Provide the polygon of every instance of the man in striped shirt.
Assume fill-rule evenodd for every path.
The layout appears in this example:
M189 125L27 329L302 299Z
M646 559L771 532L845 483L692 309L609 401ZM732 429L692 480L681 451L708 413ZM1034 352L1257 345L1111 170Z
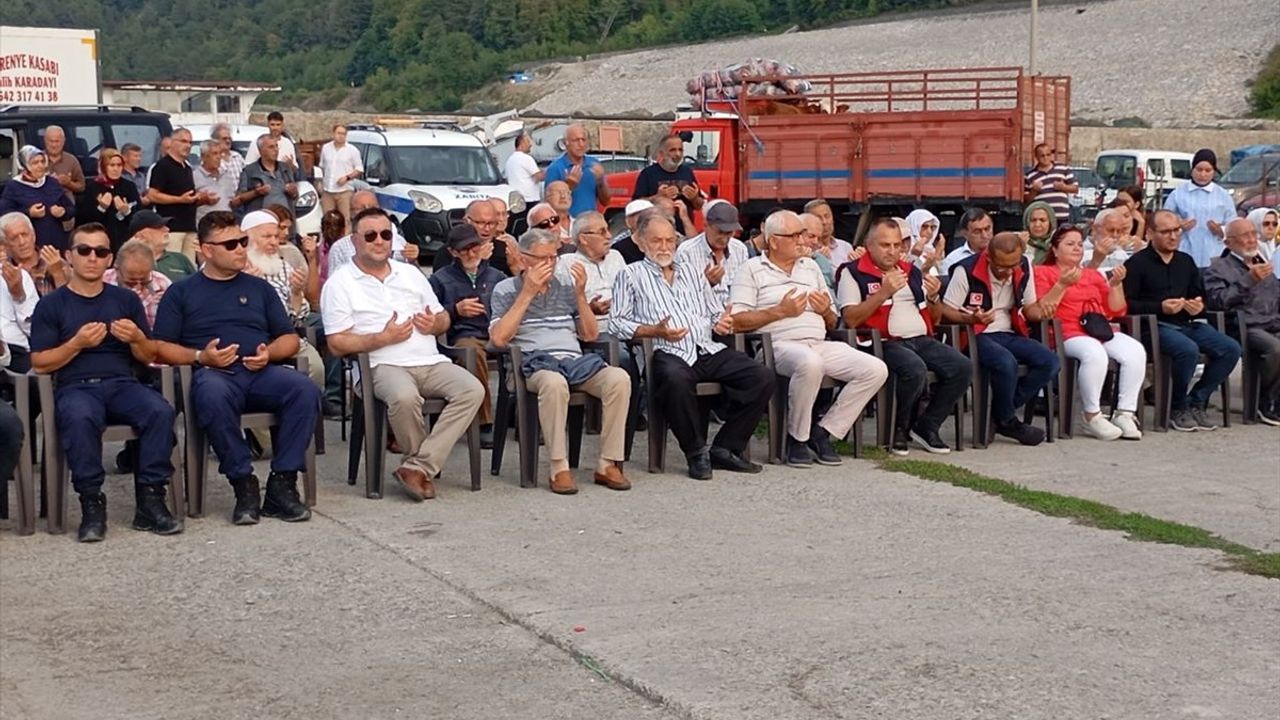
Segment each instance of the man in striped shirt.
M1070 221L1070 205L1069 196L1078 192L1079 186L1070 168L1054 161L1054 150L1046 143L1041 143L1034 148L1036 165L1026 172L1024 202L1044 201L1051 206L1060 225Z
M678 235L672 221L659 212L646 212L639 221L634 234L646 258L625 267L615 280L609 330L620 338L653 338L655 346L653 365L654 387L649 388L687 458L690 478L710 480L713 468L737 472L758 473L763 468L743 457L749 440L773 393L774 377L765 366L716 341L712 335L732 335L733 323L729 307L719 304L700 264L677 259ZM698 382L721 383L724 423L709 449L695 391Z

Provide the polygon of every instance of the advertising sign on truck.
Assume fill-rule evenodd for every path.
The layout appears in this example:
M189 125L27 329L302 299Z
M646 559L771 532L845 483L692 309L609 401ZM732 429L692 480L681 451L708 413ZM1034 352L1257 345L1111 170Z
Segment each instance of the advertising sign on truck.
M98 37L97 30L0 26L0 105L16 104L27 105L94 105L100 103L100 90L98 66Z

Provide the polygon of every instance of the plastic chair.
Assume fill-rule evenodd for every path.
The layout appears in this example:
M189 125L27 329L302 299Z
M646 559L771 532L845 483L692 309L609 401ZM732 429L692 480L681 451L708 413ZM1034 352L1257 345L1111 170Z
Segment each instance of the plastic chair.
M653 357L655 349L653 338L641 338L639 342L645 361L643 375L646 386L646 403L649 426L647 431L649 460L648 469L650 473L665 473L665 465L668 430L665 413L657 404L656 394L652 390L655 386L653 371ZM721 384L714 382L702 382L695 385L695 395L700 398L718 397L722 392ZM705 426L709 421L709 404L701 403L702 416L701 421Z
M16 530L19 535L30 535L34 533L36 513L35 504L35 422L31 391L31 383L38 377L34 374L17 373L6 369L5 373L14 388L14 401L15 409L24 429L24 434L15 475L15 483L17 506L17 517ZM7 511L7 486L3 491ZM43 477L46 467L42 461L40 470Z
M876 408L876 444L887 448L892 442L892 434L897 422L897 414L900 410L896 403L896 381L894 373L890 371L888 379L875 396ZM849 342L858 343L857 347L865 347L860 343L869 342L873 354L883 361L883 339L878 329L872 328L858 331L858 336ZM963 396L957 402L953 411L955 427L955 441L953 447L958 452L964 450L964 400ZM950 346L960 352L960 336L963 330L954 325L945 325L935 328L938 334L947 334ZM930 386L938 381L938 376L931 370L926 373L926 385ZM849 333L843 330L836 333Z

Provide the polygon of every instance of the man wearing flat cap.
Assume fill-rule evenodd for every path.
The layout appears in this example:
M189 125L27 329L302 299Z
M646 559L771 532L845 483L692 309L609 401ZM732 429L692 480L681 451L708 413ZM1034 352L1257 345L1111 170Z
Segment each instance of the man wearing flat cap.
M706 227L704 232L680 244L675 258L677 263L698 268L706 278L719 305L724 306L728 301L730 289L733 279L741 265L747 261L749 255L745 244L733 236L742 231L736 207L726 201L713 199L705 208Z
M183 253L168 250L169 232L169 220L150 209L135 211L130 219L129 232L131 238L144 240L152 250L156 269L172 281L177 281L196 272L196 265Z
M481 437L482 447L492 447L492 405L485 348L489 343L490 303L493 288L508 276L483 259L485 242L473 225L463 223L453 227L449 233L447 251L454 260L430 276L429 283L438 300L450 317L451 322L446 334L447 343L458 348L472 347L478 355L475 371L476 377L484 387L484 398L480 407Z
M1197 267L1202 270L1208 267L1212 259L1222 255L1224 248L1225 226L1237 216L1235 205L1230 194L1213 180L1218 172L1216 154L1208 148L1196 151L1192 162L1191 181L1174 189L1165 201L1163 208L1174 212L1181 222L1182 240L1179 249L1193 258Z

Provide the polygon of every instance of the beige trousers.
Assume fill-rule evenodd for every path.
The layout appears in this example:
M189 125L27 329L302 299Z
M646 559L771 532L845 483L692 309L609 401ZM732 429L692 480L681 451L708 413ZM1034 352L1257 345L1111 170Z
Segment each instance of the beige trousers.
M337 210L344 218L349 229L351 218L351 199L354 193L353 191L349 191L334 193L326 192L321 192L321 199L322 211L326 213L333 210Z
M575 388L601 400L603 407L602 427L599 439L601 460L621 462L625 459L625 427L631 392L630 378L626 371L617 367L606 367ZM541 370L534 373L526 381L527 388L538 395L539 422L548 450L552 473L568 469L567 433L567 418L570 389L564 377L557 372Z
M773 346L777 374L790 377L789 387L787 427L789 434L798 441L807 441L810 435L813 406L825 376L845 384L819 424L836 439L845 437L865 406L887 380L888 372L886 364L872 355L857 350L845 342L815 341L776 341Z
M455 347L461 348L470 347L475 349L477 353L477 362L475 377L480 381L484 388L484 397L479 412L481 425L491 425L493 421L493 409L492 405L487 357L485 352L486 342L477 338L460 338L454 343Z
M388 405L388 420L404 452L402 463L420 470L433 479L440 471L453 447L470 425L484 396L484 391L479 382L464 369L449 363L438 363L433 365L410 367L379 365L373 369L374 396ZM424 398L443 398L447 403L428 435L422 410Z

